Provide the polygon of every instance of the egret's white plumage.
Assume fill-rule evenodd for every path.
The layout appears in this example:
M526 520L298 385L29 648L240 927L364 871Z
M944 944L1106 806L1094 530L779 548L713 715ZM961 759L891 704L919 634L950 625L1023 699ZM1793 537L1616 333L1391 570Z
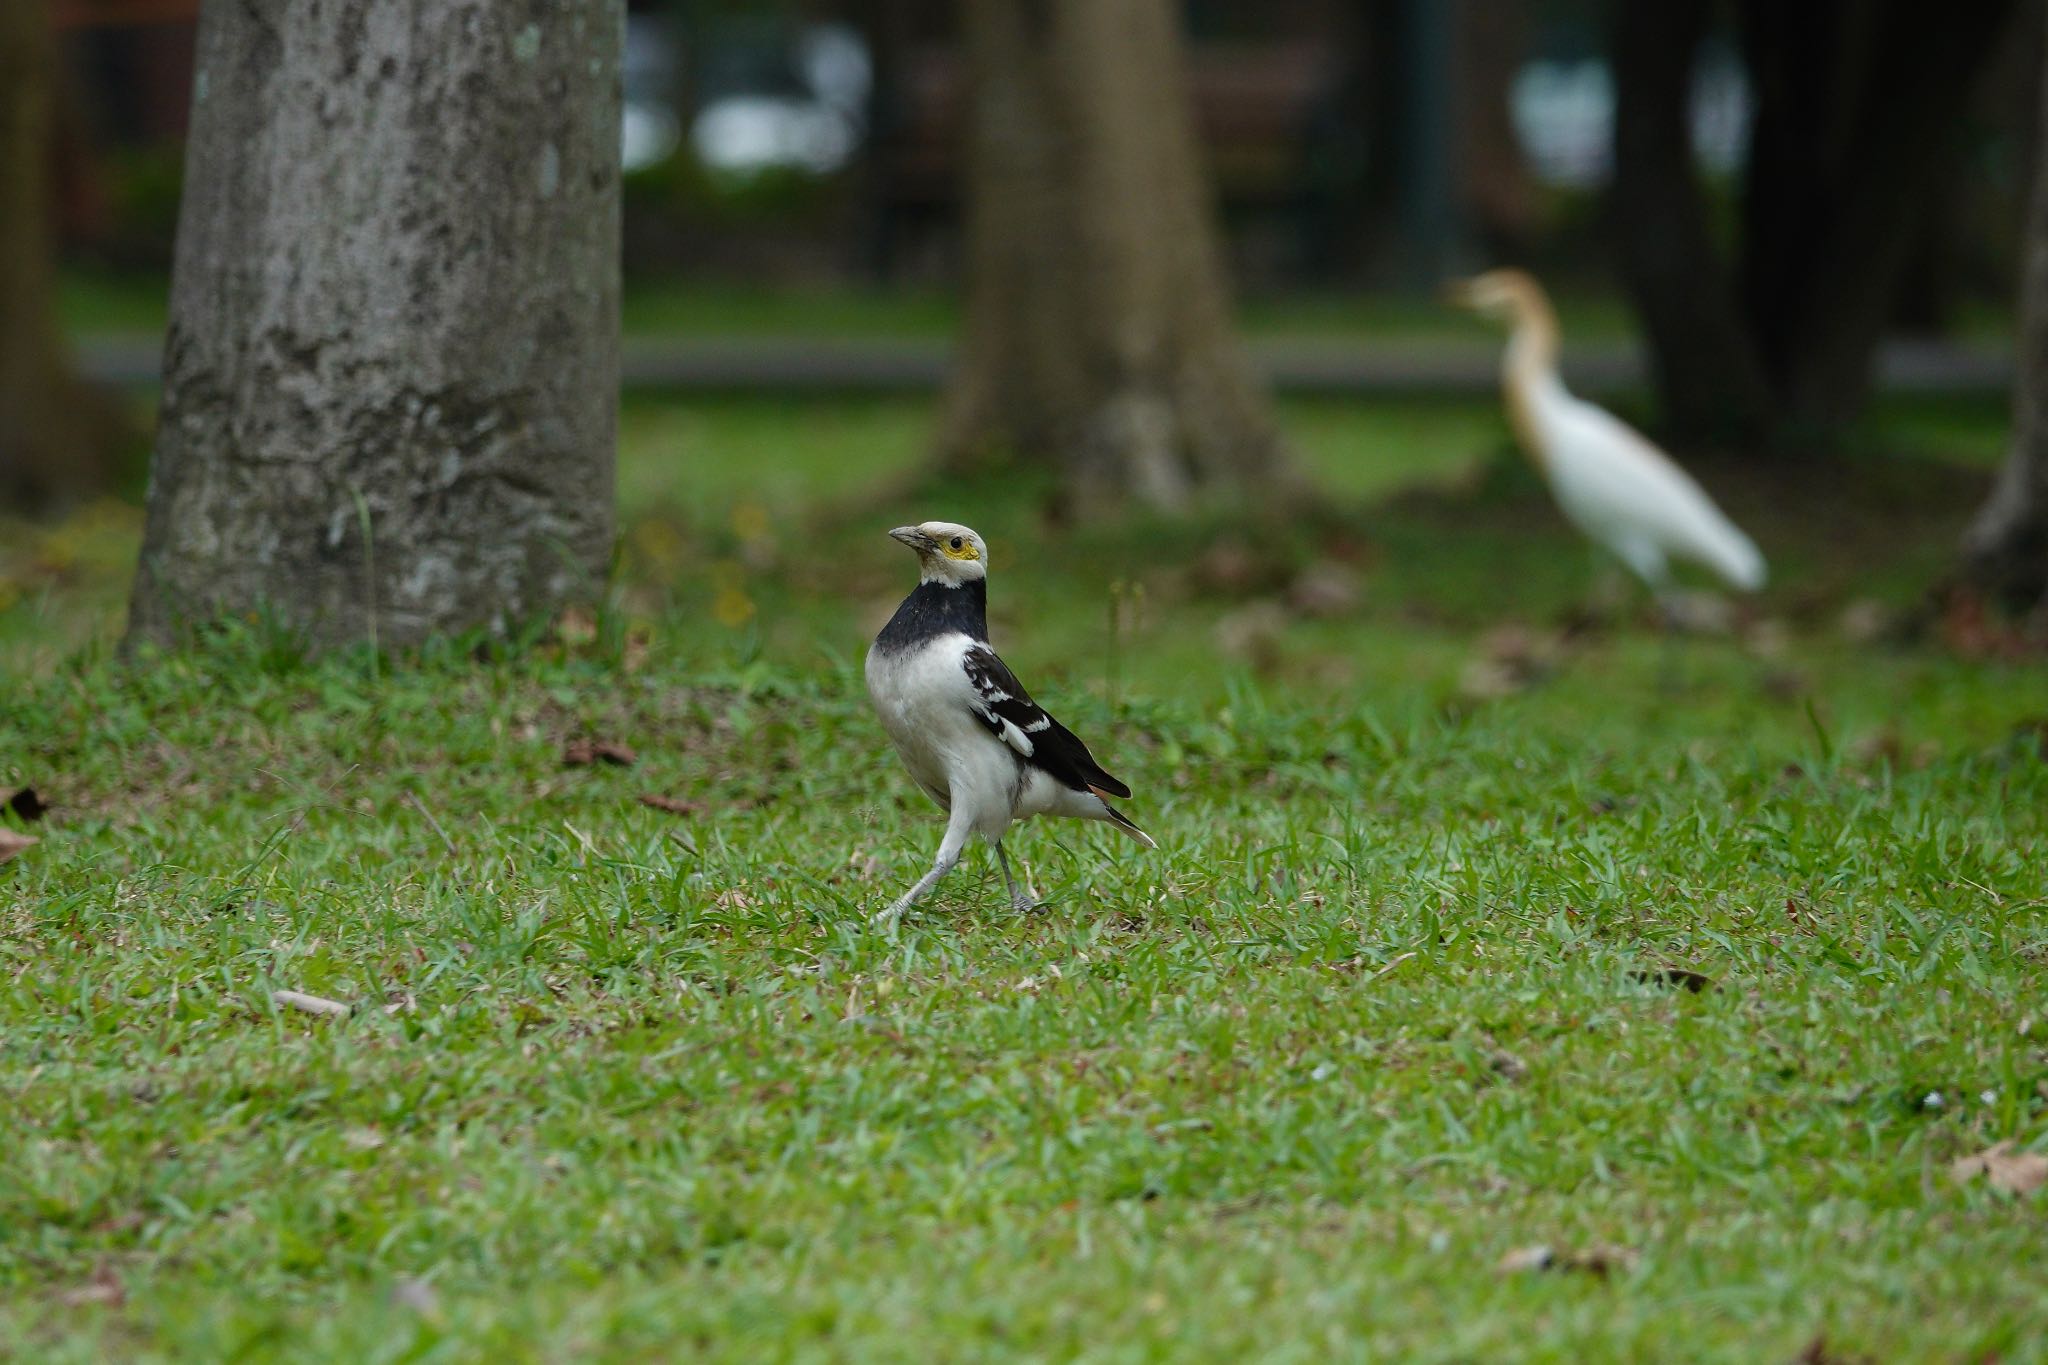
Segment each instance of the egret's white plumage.
M1608 550L1656 592L1668 588L1670 560L1689 560L1708 568L1735 589L1756 590L1765 581L1765 561L1753 542L1725 516L1698 484L1651 442L1607 411L1568 392L1557 371L1559 333L1551 305L1537 281L1520 270L1496 270L1451 286L1451 299L1512 327L1503 365L1503 386L1510 419L1518 440L1546 480L1561 511L1588 538Z
M955 865L969 836L978 835L994 846L1015 907L1030 905L1014 883L1000 840L1010 823L1037 815L1060 815L1109 822L1148 848L1155 846L1150 837L1108 803L1108 797L1128 797L1131 791L1098 764L1083 743L1032 699L988 643L985 618L987 549L979 534L955 523L930 522L889 532L919 555L921 580L877 638L866 659L866 682L876 711L914 781L949 816L946 831L932 869L877 918L891 924Z

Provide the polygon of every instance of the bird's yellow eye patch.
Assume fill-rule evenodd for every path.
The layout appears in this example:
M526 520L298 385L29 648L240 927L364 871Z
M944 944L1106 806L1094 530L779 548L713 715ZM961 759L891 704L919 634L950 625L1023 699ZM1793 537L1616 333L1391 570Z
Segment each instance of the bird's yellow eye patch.
M948 557L958 560L973 561L978 559L979 553L973 541L964 537L956 535L940 540L940 549Z

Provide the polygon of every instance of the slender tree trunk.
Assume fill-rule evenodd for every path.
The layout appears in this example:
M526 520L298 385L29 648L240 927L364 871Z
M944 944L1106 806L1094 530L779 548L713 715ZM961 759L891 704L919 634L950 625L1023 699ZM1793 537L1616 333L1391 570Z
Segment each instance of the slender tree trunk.
M56 316L54 166L57 57L49 5L41 0L0 0L0 505L36 512L62 500L103 490L111 482L113 458L128 434L116 406L79 379Z
M1665 425L1687 437L1739 443L1755 441L1768 427L1772 404L1753 345L1735 305L1730 275L1709 233L1706 205L1695 175L1690 122L1691 75L1712 7L1711 0L1673 0L1649 4L1621 0L1614 13L1612 37L1616 75L1613 210L1622 271L1646 329Z
M1328 89L1320 93L1305 130L1300 253L1304 269L1317 280L1355 279L1386 252L1395 189L1388 131L1394 123L1396 82L1381 78L1393 63L1384 57L1392 0L1363 0L1332 9L1330 38L1334 70Z
M973 83L968 177L968 303L964 337L940 443L943 458L967 465L994 451L1056 464L1068 489L1087 498L1130 496L1157 507L1180 507L1203 490L1261 491L1283 476L1285 455L1264 395L1232 333L1219 244L1197 148L1173 7L1165 0L969 0L962 6Z
M1491 257L1511 259L1525 257L1535 235L1539 217L1538 188L1528 167L1513 122L1511 97L1514 80L1529 55L1529 0L1457 0L1454 14L1459 112L1455 121L1464 201Z
M907 68L912 46L912 18L906 0L851 0L847 7L850 18L865 39L870 57L870 85L866 105L866 127L856 174L859 221L854 237L855 267L877 282L887 283L897 271L901 249L901 226L894 202L894 166L910 115Z
M2032 616L2038 628L2048 629L2048 82L2044 82L2039 128L2035 141L2033 178L2023 242L2023 275L2020 288L2018 353L2013 395L2013 425L2010 449L1991 494L1966 533L1963 548L1963 578L2011 610ZM2048 50L2044 50L2044 70L2048 70Z
M503 0L205 0L165 358L165 387L130 637L160 641L215 613L271 607L324 643L372 638L391 645L473 627L498 628L598 593L610 551L617 382L621 6L606 0L514 5Z

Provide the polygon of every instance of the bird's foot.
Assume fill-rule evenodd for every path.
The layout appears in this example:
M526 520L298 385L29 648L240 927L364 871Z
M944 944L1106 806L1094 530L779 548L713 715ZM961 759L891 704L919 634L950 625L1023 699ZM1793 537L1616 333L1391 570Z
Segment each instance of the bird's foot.
M1020 914L1027 914L1039 912L1050 906L1052 902L1050 897L1038 897L1035 893L1027 891L1013 893L1011 897L1012 910Z
M911 903L905 900L900 900L870 917L870 925L884 932L893 934L897 929L903 915Z

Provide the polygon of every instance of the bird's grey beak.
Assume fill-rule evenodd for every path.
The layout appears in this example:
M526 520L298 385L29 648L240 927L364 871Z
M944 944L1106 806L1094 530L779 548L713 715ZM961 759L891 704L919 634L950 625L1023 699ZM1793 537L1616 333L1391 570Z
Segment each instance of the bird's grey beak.
M902 526L888 531L890 537L920 553L932 547L932 542L919 528L912 526Z

